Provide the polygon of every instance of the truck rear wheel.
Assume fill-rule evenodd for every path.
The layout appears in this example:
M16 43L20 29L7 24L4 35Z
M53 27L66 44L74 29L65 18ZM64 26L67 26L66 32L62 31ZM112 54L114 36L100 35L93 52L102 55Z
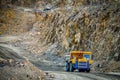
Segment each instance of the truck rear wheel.
M88 70L85 71L89 73L90 71L90 70L89 68Z

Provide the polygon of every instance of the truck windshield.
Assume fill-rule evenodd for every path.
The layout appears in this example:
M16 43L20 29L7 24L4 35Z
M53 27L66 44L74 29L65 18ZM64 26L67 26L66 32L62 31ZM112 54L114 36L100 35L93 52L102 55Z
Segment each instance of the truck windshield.
M84 54L84 57L88 60L90 60L90 55L88 54Z

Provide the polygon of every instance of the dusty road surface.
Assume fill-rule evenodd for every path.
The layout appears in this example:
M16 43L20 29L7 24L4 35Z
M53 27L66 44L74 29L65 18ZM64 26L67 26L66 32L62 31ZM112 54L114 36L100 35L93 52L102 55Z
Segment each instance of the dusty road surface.
M67 72L53 71L47 71L45 72L49 74L52 75L52 76L45 80L120 80L120 76L118 75L109 74L101 73L90 73L76 72Z

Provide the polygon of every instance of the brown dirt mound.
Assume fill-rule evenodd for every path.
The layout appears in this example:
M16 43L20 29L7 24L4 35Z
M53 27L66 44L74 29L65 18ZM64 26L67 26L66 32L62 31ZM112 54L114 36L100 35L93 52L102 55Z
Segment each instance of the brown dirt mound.
M40 70L33 65L28 61L22 60L16 60L18 61L11 59L7 59L9 60L1 60L0 63L0 80L43 80L44 76L44 72Z

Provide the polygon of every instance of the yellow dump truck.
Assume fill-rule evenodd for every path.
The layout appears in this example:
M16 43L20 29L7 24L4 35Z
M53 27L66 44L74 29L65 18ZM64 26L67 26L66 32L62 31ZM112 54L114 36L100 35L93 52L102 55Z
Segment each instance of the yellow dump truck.
M92 52L80 51L72 51L70 54L69 60L68 58L66 61L66 71L68 71L72 72L77 69L77 70L82 71L90 72L90 67L93 62L93 57Z

